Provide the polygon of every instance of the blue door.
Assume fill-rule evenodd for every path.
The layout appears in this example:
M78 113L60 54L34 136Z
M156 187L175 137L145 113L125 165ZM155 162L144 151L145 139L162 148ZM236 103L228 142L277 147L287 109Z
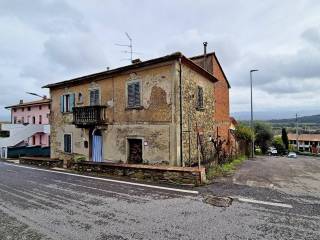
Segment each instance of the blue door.
M97 130L93 132L92 145L92 160L95 162L102 162L102 158L103 158L102 154L103 150L103 142L102 135L100 130Z

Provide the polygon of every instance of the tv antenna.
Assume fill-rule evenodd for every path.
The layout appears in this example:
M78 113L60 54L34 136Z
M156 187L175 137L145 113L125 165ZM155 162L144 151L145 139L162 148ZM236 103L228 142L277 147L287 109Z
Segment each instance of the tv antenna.
M138 52L134 52L133 49L132 39L128 33L126 31L125 34L129 41L129 44L117 44L117 43L114 45L118 46L125 47L129 48L129 51L127 50L122 51L123 53L130 54L130 58L126 58L125 60L130 60L132 63L133 58L133 54L142 54Z

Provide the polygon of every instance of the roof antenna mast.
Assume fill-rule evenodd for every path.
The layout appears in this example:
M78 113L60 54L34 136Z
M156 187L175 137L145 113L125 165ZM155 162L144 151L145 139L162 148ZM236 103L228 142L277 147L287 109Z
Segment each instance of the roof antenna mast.
M128 47L129 49L129 51L122 51L125 53L129 53L130 55L130 59L127 60L130 60L132 63L133 57L133 50L132 39L128 33L126 31L125 33L126 35L129 40L129 44L115 44L115 45L124 47Z

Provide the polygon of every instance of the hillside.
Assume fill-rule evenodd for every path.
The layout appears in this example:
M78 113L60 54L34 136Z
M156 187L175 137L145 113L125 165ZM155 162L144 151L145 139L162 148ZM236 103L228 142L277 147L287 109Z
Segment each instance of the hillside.
M318 124L320 124L320 114L318 115L314 115L308 116L298 117L298 123ZM287 119L283 119L269 120L268 122L275 124L291 123L295 123L296 122L296 118L289 118Z

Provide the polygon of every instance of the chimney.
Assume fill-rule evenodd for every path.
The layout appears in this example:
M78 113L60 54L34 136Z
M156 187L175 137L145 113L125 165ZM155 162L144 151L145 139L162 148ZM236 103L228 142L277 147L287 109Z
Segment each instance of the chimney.
M23 104L23 100L21 99L19 102L19 104Z
M132 65L133 64L141 63L141 61L138 57L137 59L133 59L132 61Z
M203 60L203 67L206 71L207 69L207 45L208 43L207 42L203 42L204 49Z

